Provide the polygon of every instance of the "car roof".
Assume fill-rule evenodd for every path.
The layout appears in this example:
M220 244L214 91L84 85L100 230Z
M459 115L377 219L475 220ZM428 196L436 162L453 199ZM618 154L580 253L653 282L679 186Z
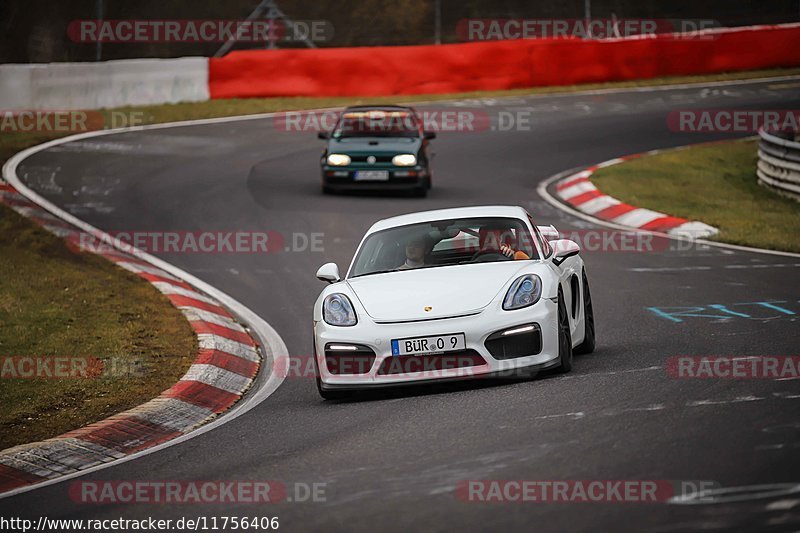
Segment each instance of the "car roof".
M343 112L358 111L366 111L370 110L381 111L414 111L412 107L407 106L393 105L359 105L355 106L350 106L345 108Z
M489 217L525 219L528 213L524 208L517 206L508 206L496 205L494 206L480 206L453 208L427 211L405 214L381 220L375 223L367 233L371 233L395 227L438 220Z

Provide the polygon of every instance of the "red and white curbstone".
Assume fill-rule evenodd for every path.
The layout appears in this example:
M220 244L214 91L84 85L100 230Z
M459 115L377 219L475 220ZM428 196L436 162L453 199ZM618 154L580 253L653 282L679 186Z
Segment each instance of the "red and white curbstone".
M559 180L555 187L555 193L560 199L579 211L596 218L616 224L636 229L696 239L705 238L717 234L718 229L704 223L685 219L650 210L629 205L603 193L589 179L598 169L618 164L625 161L641 157L646 154L636 154L629 156L613 159L586 169Z
M262 361L259 345L244 326L216 299L165 271L134 256L107 246L88 246L88 250L104 250L97 253L147 280L168 298L186 316L198 338L199 350L195 360L185 375L174 385L151 401L103 420L48 440L17 446L0 452L0 493L68 475L142 451L183 435L210 421L233 406L252 385ZM86 244L87 238L78 229L51 214L16 191L11 185L0 181L0 201L64 239L73 247Z

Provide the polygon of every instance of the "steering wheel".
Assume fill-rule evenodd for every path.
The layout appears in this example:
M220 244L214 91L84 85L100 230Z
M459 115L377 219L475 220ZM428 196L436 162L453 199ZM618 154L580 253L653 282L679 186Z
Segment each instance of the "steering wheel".
M504 254L494 251L477 251L472 257L471 262L489 262L501 260L510 260L510 258Z

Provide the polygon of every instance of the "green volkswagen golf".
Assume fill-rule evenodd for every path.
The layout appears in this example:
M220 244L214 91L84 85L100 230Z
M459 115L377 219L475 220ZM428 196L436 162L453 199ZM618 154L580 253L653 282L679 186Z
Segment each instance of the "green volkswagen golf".
M437 135L423 130L421 120L413 108L400 106L357 106L345 108L332 131L318 133L320 138L328 141L321 158L322 189L324 193L352 190L406 190L423 197L431 187L431 175L428 150L429 141Z

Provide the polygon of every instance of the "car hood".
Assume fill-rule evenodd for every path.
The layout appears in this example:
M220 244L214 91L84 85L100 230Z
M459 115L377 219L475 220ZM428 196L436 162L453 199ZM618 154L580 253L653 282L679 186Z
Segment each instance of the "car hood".
M503 288L527 264L512 261L502 262L427 268L370 275L348 279L348 283L369 316L379 322L395 322L441 318L477 312L488 305ZM430 311L425 311L425 307L431 307Z
M349 153L353 152L364 153L385 153L389 152L400 153L416 153L421 145L421 139L417 138L389 137L350 137L352 138L334 139L330 140L328 148L329 153Z

